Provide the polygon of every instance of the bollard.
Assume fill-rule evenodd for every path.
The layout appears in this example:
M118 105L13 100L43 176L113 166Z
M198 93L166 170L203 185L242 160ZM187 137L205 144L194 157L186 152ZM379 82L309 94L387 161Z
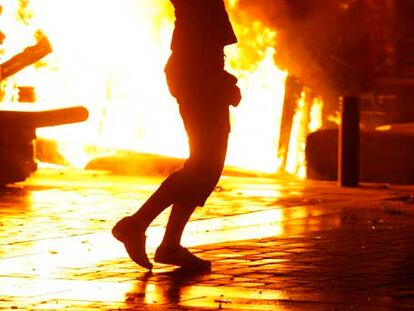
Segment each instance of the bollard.
M360 134L359 123L360 119L359 110L359 99L356 97L341 97L340 100L341 122L339 129L338 146L338 181L340 186L347 187L358 187L359 183L359 154Z

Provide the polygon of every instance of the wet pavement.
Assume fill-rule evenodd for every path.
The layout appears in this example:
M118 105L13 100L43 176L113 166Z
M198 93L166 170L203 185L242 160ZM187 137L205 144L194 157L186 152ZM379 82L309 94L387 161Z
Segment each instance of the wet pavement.
M288 176L266 177L224 177L204 208L198 209L187 226L183 243L204 258L213 261L213 271L202 274L190 274L170 266L156 264L151 274L130 261L121 244L110 235L111 228L119 218L134 211L158 185L162 179L158 177L119 177L100 172L42 169L26 182L0 190L0 310L209 310L224 309L247 310L414 310L414 186L393 186L381 184L365 184L358 188L341 188L331 182L300 181ZM168 211L160 216L149 229L147 246L151 258L162 236Z

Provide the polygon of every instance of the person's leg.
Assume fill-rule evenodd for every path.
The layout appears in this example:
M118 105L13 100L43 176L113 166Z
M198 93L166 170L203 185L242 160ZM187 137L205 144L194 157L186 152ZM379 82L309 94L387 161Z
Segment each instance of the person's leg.
M147 257L145 243L146 245L146 238L145 234L146 230L153 220L163 211L172 204L171 194L168 190L168 178L153 194L135 214L125 217L119 221L117 223L112 230L113 236L123 243L128 254L133 261L144 268L151 269L152 265Z
M199 153L201 137L200 136L201 131L197 127L197 120L200 116L180 111L189 137L190 151L190 155L182 169L171 174L142 206L137 212L120 220L112 230L113 236L123 243L129 255L137 264L151 270L152 266L147 256L145 246L146 239L145 232L148 227L159 214L176 201L177 197L192 195L189 186L191 183L191 173L196 165L193 164L195 158L200 158L193 155ZM170 217L167 236L171 238L175 237L180 240L185 225L195 208L195 203L193 208L191 204L184 209L173 208ZM183 215L184 211L188 211L188 215ZM193 145L197 145L196 149ZM194 150L198 150L195 154Z
M192 214L196 208L196 206L186 206L183 204L177 204L179 203L173 205L169 219L167 224L166 229L163 240L162 239L161 245L168 247L177 247L181 245L180 243L184 229Z
M220 177L223 167L227 146L228 130L228 109L219 109L215 111L210 107L204 111L199 108L195 110L191 109L188 110L184 107L180 107L188 137L189 137L190 155L184 166L185 175L185 186L180 189L177 194L177 200L184 203L175 203L172 208L162 243L158 248L155 254L155 261L161 263L177 265L187 269L211 269L211 262L197 257L180 244L184 229L192 214L197 206L203 206L206 199L212 192Z
M181 238L186 225L190 218L196 207L195 205L191 206L187 206L183 204L174 204L167 224L165 235L161 244L156 251L154 260L160 263L176 265L186 269L201 270L206 270L211 268L211 262L200 258L191 253L189 250L181 246Z
M172 173L161 185L141 207L134 214L130 216L135 225L141 229L145 231L148 227L158 215L162 213L166 208L173 204L173 200L171 190L169 189L172 182L172 180L177 173Z
M183 196L188 196L191 191L188 185L191 184L191 178L189 172L193 171L194 154L193 149L194 141L200 142L200 131L192 129L198 123L193 114L184 113L180 110L189 138L190 148L190 155L182 169L171 174L135 214L126 217L120 220L112 230L113 236L123 243L130 257L138 264L148 269L153 268L146 254L145 245L146 238L145 231L154 219L177 199L177 192L179 197ZM195 205L189 209L189 216L178 215L177 211L171 212L171 222L176 222L178 226L184 227L195 207ZM169 231L172 233L167 235L172 237L182 229L172 228L170 224ZM184 219L184 221L176 221L176 219ZM177 238L181 239L181 232Z

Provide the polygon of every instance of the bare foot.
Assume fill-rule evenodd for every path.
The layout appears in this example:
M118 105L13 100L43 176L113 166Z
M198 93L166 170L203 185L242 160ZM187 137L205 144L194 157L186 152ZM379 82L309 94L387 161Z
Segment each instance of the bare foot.
M124 244L126 250L130 258L139 265L149 270L151 270L153 266L149 260L146 253L145 244L146 240L145 231L140 231L140 228L133 223L131 217L125 217L116 224L112 230L112 233L115 238Z

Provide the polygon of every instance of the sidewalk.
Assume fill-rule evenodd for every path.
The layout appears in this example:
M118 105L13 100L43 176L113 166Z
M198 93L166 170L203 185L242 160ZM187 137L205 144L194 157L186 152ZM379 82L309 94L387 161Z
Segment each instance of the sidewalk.
M110 235L111 228L119 218L134 211L160 183L160 178L111 176L101 172L42 170L24 183L0 190L0 310L207 310L224 309L247 310L414 310L414 186L363 185L357 189L337 187L336 183L303 181L284 176L272 178L256 177L224 177L205 207L197 210L187 227L183 243L204 258L213 261L212 273L189 275L172 267L156 264L152 274L147 273L128 258L121 244ZM151 258L162 236L167 213L163 213L149 229L147 247Z

